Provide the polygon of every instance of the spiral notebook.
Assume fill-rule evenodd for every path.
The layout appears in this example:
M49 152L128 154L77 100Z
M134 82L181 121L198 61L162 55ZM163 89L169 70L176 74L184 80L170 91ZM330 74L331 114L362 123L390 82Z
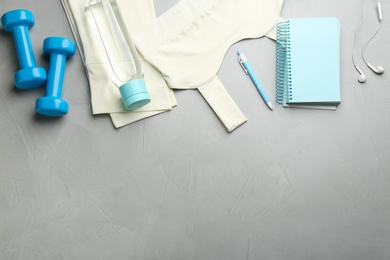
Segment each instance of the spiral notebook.
M286 107L306 108L335 110L340 103L340 23L338 19L334 17L316 17L314 18L293 18L289 19L277 25L276 50L276 101Z

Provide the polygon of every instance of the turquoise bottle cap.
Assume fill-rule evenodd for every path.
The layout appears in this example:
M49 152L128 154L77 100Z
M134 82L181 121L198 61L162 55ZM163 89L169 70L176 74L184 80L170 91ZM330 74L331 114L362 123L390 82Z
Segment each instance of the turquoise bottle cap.
M142 107L149 103L151 100L144 81L143 79L133 79L120 86L119 88L123 102L125 106L126 110L134 110Z

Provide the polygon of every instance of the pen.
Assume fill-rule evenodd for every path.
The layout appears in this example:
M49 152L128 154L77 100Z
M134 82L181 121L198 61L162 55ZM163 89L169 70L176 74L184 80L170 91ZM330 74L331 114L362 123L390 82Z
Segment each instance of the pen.
M254 73L251 67L245 57L240 51L237 52L239 62L243 69L245 73L249 75L254 84L255 85L264 101L271 110L273 110L273 108L271 103L266 93L262 87L260 83Z

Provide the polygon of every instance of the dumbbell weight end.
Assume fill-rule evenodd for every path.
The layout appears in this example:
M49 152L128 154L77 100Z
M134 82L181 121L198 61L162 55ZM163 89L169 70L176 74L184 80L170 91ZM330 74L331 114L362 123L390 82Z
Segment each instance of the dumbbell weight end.
M61 98L56 97L44 96L45 97L41 97L36 100L36 104L35 106L36 112L42 115L53 117L58 117L63 116L67 114L69 109L69 106L67 102Z
M28 68L22 69L16 72L14 76L14 81L17 88L25 90L38 88L38 87L42 86L45 82L47 77L46 70L42 68L38 67L33 67L35 68Z

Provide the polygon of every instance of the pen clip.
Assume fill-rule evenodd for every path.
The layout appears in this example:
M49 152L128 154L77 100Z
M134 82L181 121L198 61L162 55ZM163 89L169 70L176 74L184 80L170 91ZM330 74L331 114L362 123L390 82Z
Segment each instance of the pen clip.
M243 64L243 62L244 62L241 56L241 54L238 58L238 60L245 73L248 74L248 72Z

